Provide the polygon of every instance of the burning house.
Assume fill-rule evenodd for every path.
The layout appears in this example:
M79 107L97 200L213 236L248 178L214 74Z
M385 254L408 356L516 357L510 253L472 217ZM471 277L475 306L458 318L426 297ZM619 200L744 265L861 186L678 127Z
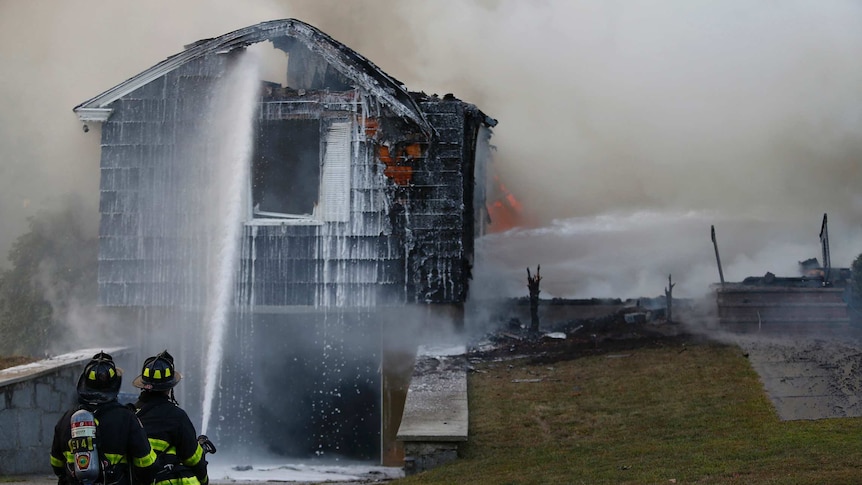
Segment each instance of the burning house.
M412 92L361 55L305 22L288 19L265 22L199 42L73 108L87 130L101 128L99 271L99 300L139 339L145 356L166 347L177 350L179 366L201 376L200 382L183 383L188 407L200 402L201 426L226 445L259 445L269 452L285 456L338 456L377 460L393 434L383 402L395 401L383 382L388 334L424 332L444 321L458 323L468 291L475 239L485 231L485 159L493 120L473 105L449 95L441 97ZM262 45L277 65L270 78L248 54Z

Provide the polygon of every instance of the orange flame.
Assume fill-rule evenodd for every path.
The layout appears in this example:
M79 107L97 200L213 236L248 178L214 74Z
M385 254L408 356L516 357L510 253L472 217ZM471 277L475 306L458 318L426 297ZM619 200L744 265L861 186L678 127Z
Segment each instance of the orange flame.
M377 156L380 161L385 164L384 174L400 186L406 186L410 184L413 174L413 165L414 160L425 156L425 148L418 143L414 143L405 146L401 146L391 151L389 147L385 145L378 146L378 152Z
M521 203L495 175L494 177L495 184L491 189L492 198L487 202L487 208L490 218L490 223L488 227L488 233L504 232L515 227L522 225L524 218L523 207Z

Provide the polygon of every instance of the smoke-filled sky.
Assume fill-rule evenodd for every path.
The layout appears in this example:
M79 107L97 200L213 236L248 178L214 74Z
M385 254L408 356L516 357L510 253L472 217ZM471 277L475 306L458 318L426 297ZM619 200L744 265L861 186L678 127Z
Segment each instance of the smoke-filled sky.
M862 250L862 172L862 3L847 1L755 1L467 0L432 2L419 0L187 1L119 2L115 0L82 0L74 2L0 0L0 256L26 227L26 216L62 205L68 194L80 195L91 210L92 231L98 224L98 129L84 134L71 108L183 49L183 45L266 20L291 17L309 22L364 55L412 90L459 96L500 121L494 132L497 171L524 207L529 227L482 239L474 289L478 295L526 293L525 268L542 265L543 296L590 297L658 296L673 273L677 296L698 295L719 278L708 228L715 224L726 279L737 280L768 271L794 277L797 261L821 255L818 236L822 214L829 213L833 266L848 266Z

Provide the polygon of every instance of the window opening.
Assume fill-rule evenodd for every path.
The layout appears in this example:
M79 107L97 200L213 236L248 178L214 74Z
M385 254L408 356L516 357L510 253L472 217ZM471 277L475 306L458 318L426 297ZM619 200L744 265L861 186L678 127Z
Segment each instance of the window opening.
M292 119L290 120L261 120L258 128L257 141L252 170L252 196L253 212L255 217L311 218L318 200L320 181L320 120Z

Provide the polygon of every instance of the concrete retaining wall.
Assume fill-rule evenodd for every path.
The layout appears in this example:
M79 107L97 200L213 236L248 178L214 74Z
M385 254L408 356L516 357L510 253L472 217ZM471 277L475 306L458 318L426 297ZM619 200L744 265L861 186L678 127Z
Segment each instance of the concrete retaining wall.
M396 439L403 443L405 456L404 465L405 474L410 475L442 465L457 459L459 444L468 440L468 404L465 347L460 345L449 349L420 348L417 357L407 395L401 422Z
M0 402L0 476L31 474L51 473L49 454L55 425L65 411L76 404L76 382L86 363L102 349L89 349L63 355L33 363L0 370L0 392L3 398ZM109 353L114 354L121 349L104 349Z

